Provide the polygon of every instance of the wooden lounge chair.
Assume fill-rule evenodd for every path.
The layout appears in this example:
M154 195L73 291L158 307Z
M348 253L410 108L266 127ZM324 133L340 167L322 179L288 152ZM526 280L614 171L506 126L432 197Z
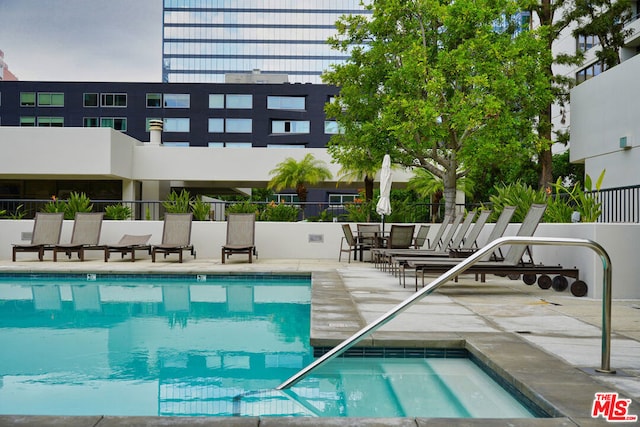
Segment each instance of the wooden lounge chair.
M257 256L257 250L255 244L255 214L251 213L233 213L228 215L227 221L226 244L222 246L221 255L221 260L223 264L233 254L247 254L249 263L253 262L253 256Z
M104 261L107 262L111 253L120 253L122 258L127 254L131 253L131 262L135 262L135 250L145 250L151 255L151 245L148 244L149 239L151 238L151 234L143 235L133 235L125 234L116 244L104 246Z
M12 261L16 262L16 252L37 252L39 261L43 261L44 254L45 250L52 250L54 245L59 243L63 221L63 213L45 213L37 212L35 218L30 244L14 244L12 251Z
M70 259L73 253L77 253L80 260L84 262L84 254L85 250L94 249L102 249L103 247L98 245L103 219L103 213L78 212L75 216L72 234L70 243L66 244L56 244L53 248L53 261L56 262L58 253L64 253Z
M183 251L190 251L191 255L196 259L196 255L194 247L191 242L192 213L166 213L164 219L162 243L158 245L152 246L151 252L152 258L152 262L155 262L157 253L163 253L165 259L169 254L176 253L179 255L179 262L183 263Z

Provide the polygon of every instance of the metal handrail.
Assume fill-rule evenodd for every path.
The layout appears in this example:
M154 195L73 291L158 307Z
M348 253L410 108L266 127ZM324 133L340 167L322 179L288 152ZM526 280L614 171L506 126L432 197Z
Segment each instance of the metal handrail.
M423 289L399 304L373 322L361 329L343 342L275 388L281 390L288 388L298 382L311 371L345 351L370 334L390 321L403 311L425 296L431 293L440 286L455 278L496 248L505 245L541 245L582 246L589 247L599 254L603 263L603 293L602 297L603 303L602 324L601 367L595 371L606 373L616 373L610 367L611 317L611 281L612 275L610 258L602 246L595 242L587 239L540 237L512 237L502 237L491 242L427 285Z

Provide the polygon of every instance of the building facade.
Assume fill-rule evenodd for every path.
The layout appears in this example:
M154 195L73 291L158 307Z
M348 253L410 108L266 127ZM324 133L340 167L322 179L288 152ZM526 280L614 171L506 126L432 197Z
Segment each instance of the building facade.
M321 74L330 64L346 60L344 53L332 50L327 43L328 38L336 33L335 22L343 15L368 13L360 4L359 0L164 0L163 15L163 82L207 82L224 83L226 74L249 73L259 69L264 76L272 74L287 75L291 83L321 83Z
M149 141L149 120L160 119L164 122L163 144L196 147L275 148L325 148L332 134L337 133L337 123L325 117L324 106L339 90L330 85L268 84L117 83L111 82L86 83L82 82L49 82L7 81L1 83L0 124L4 126L41 127L112 127L140 141Z
M322 159L329 163L325 148L331 136L339 131L337 123L325 117L324 106L339 91L335 86L303 84L211 84L181 83L57 82L1 81L0 86L0 125L4 127L31 128L112 128L140 142L150 141L149 123L154 119L161 119L164 123L162 147L181 147L187 150L185 159L211 156L229 159L224 169L217 167L218 172L183 183L174 175L171 179L173 188L186 188L206 194L246 193L252 188L265 187L271 177L268 172L286 157L294 155L302 158L306 152L323 152ZM0 198L47 198L71 187L68 177L53 179L33 176L24 178L14 174L0 179ZM100 199L118 199L126 196L119 178L110 181L105 175L94 181L88 173L86 179L75 178L72 187ZM352 200L358 192L346 185L337 190L333 180L322 189L318 188L309 192L309 201L327 202L338 199ZM277 196L278 200L296 200L291 192ZM247 169L263 171L259 176L251 175ZM171 157L164 156L158 162L171 162ZM49 156L54 157L56 152L53 148ZM237 171L245 171L239 175L232 175Z

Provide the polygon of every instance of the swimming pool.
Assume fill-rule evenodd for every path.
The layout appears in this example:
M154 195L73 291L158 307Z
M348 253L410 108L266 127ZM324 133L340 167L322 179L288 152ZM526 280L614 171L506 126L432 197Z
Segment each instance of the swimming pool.
M214 416L219 415L429 417L467 417L516 418L533 417L532 412L506 392L460 351L443 352L437 358L407 357L396 349L377 349L358 358L348 357L333 360L286 392L277 392L272 389L314 360L313 350L309 344L310 276L276 275L237 276L193 275L184 276L90 275L18 275L0 277L0 394L0 414Z

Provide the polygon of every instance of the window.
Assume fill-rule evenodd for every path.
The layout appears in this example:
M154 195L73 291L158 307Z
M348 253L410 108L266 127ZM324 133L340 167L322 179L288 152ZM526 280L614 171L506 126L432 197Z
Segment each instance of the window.
M38 117L37 122L37 126L42 127L63 127L64 125L64 118L62 117Z
M267 148L274 149L280 149L299 148L306 148L306 144L267 144Z
M100 127L109 127L119 131L127 131L127 118L120 118L104 117L100 119Z
M220 118L209 118L208 121L208 132L211 133L223 133L224 131L224 119Z
M102 93L101 96L101 106L106 107L127 107L127 94L117 93Z
M189 142L179 142L174 141L170 142L165 142L161 143L165 146L170 147L189 147Z
M299 198L298 198L297 194L273 194L269 199L276 202L277 203L295 203L299 202Z
M599 40L598 36L592 35L587 36L583 35L578 35L576 38L576 47L577 51L584 52L599 44Z
M38 93L38 106L45 106L64 107L64 93Z
M190 94L164 94L164 108L190 108Z
M591 65L580 70L576 73L576 84L579 84L603 72L604 68L603 63L599 62Z
M83 126L86 127L98 127L98 118L96 117L84 117L83 120Z
M209 142L207 147L214 148L250 148L252 147L252 143L250 142Z
M326 134L339 134L344 133L343 129L341 127L338 123L337 121L325 121L324 127L325 133Z
M352 203L356 200L355 199L359 197L357 194L330 194L329 197L329 204L334 205L343 205L347 203Z
M310 121L280 121L274 120L272 123L272 133L275 134L291 133L296 134L308 134L310 131Z
M161 108L162 106L162 94L158 93L147 93L146 96L146 107L149 108Z
M212 109L223 109L224 107L224 95L220 94L210 94L209 97L209 108Z
M305 105L306 97L279 96L267 96L267 109L294 110L305 110Z
M190 132L190 118L164 118L164 132Z
M98 94L96 93L86 93L84 94L83 95L83 106L86 107L98 107Z
M226 127L225 131L228 133L252 133L252 119L226 119Z
M20 95L20 106L34 106L37 104L35 103L36 99L35 92L21 92Z
M20 126L25 127L34 127L36 122L36 121L35 117L31 116L23 116L21 117L20 118Z
M227 94L226 97L226 109L253 109L253 95Z

